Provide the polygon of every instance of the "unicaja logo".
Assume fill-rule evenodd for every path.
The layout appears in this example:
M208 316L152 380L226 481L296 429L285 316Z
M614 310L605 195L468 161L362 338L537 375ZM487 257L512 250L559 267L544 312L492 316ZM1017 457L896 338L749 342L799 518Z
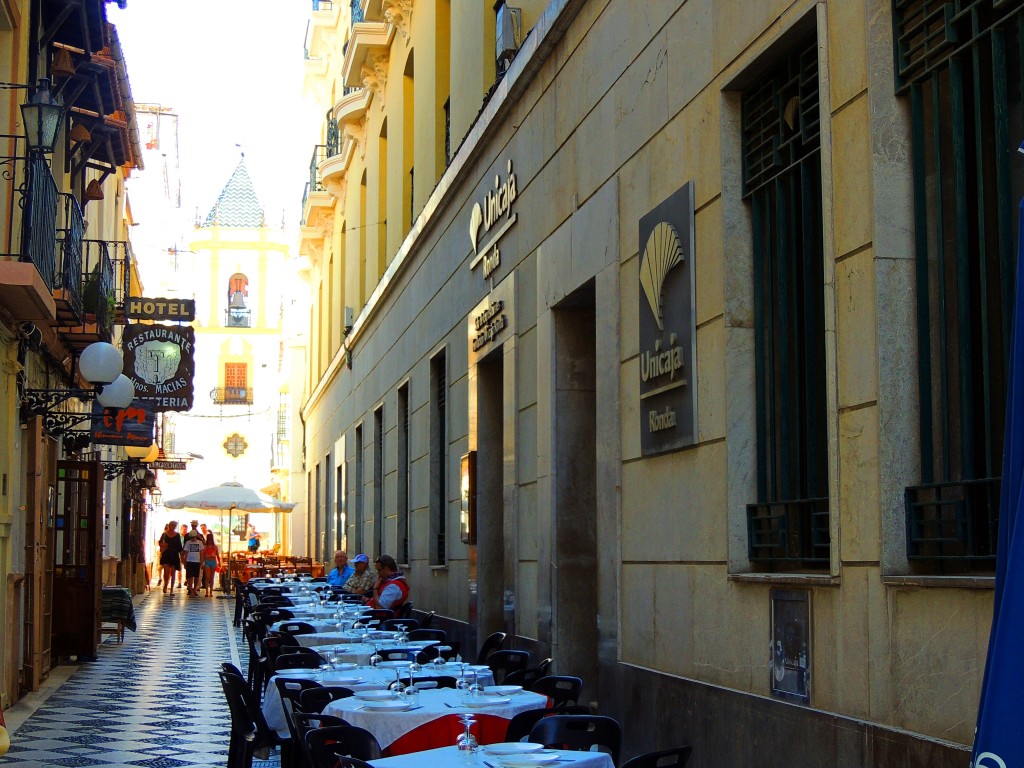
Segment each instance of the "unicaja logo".
M500 265L500 252L497 246L501 236L517 221L517 214L512 213L512 206L518 196L517 179L512 169L512 160L507 160L507 176L503 180L500 175L495 175L493 189L488 191L483 200L474 203L470 217L469 234L474 256L470 264L471 271L483 260L485 279ZM496 230L482 246L480 242L481 231L486 236L497 225ZM505 222L498 226L501 217L505 217Z
M977 756L977 758L970 768L1006 768L1006 764L1003 759L994 753L984 752Z

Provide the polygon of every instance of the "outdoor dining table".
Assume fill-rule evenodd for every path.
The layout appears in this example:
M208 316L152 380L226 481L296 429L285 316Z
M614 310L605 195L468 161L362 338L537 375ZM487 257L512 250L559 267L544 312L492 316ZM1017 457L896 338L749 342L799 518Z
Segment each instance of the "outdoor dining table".
M377 759L373 761L374 768L477 768L505 768L506 764L500 756L489 754L484 747L468 756L452 745L438 748ZM595 751L545 750L541 753L558 759L557 765L566 768L614 768L614 764L609 754Z
M435 688L421 691L414 707L403 711L383 711L372 709L370 703L354 696L330 702L322 712L340 717L352 725L366 729L375 736L385 755L397 755L434 748L454 743L457 736L465 730L458 715L471 714L476 720L472 730L480 744L503 742L509 720L518 713L547 707L547 697L526 691L504 697L477 694L471 697L465 690L446 688Z
M371 667L364 664L355 669L337 670L325 673L319 669L303 670L289 670L284 676L290 679L312 680L326 686L342 686L356 691L385 689L396 680L396 666ZM269 681L261 706L268 725L283 736L289 734L275 674ZM441 666L430 664L424 665L422 669L413 673L414 678L441 676L460 676L463 667L462 663L449 663ZM493 674L488 668L465 666L466 670L477 672L479 685L493 685ZM398 666L398 673L404 682L408 682L408 671ZM360 682L347 682L356 678Z

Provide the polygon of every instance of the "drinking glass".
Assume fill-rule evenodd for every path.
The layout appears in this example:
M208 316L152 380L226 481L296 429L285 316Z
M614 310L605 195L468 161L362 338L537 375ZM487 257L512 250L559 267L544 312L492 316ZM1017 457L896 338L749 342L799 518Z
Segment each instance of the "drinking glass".
M436 668L440 668L444 667L446 663L442 653L452 650L451 646L445 645L439 645L437 648L438 653L433 662Z
M476 751L479 747L478 741L471 731L472 725L476 722L474 717L470 714L459 714L459 719L465 728L465 732L457 737L456 744L457 749L461 752L472 753Z
M373 645L373 653L369 659L369 664L371 667L375 667L383 661L383 659L378 652L376 645Z

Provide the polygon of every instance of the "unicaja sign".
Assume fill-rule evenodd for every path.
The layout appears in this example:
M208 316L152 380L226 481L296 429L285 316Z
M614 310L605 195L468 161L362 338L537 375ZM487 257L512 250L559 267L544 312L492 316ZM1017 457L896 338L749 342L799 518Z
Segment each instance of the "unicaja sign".
M678 449L694 443L696 438L695 334L693 202L693 182L689 182L640 220L639 315L640 430L642 455L651 455Z
M493 189L488 191L483 200L474 203L470 216L469 235L474 254L469 268L473 270L483 261L483 275L486 280L500 265L500 251L498 247L499 240L517 220L518 214L512 212L512 207L518 195L517 179L510 158L507 162L507 173L504 179L499 175L495 175ZM481 245L481 233L486 239Z

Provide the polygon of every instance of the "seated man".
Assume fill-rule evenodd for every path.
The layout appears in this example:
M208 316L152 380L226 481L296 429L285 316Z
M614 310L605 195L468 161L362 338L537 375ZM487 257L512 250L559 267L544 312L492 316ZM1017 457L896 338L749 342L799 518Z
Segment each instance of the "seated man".
M343 550L337 550L334 555L335 568L330 571L327 575L327 583L333 587L342 587L355 572L354 566L348 564L348 556Z
M377 580L377 575L368 571L369 563L368 556L364 554L359 554L353 559L354 569L354 573L342 586L343 591L354 594L365 595L369 594L373 589Z
M399 570L394 558L388 555L380 555L375 562L378 571L379 579L366 603L369 607L396 610L408 599L409 587L404 576Z

